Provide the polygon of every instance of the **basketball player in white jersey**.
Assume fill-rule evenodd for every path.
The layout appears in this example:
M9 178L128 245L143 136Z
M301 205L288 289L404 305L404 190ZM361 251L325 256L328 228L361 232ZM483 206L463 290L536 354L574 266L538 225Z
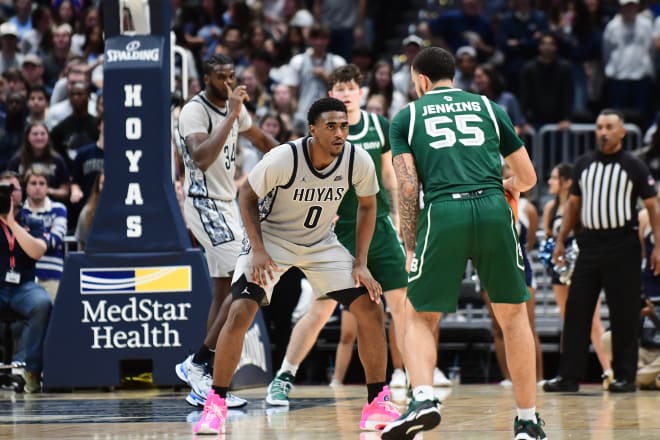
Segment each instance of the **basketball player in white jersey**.
M382 288L367 269L367 256L376 218L376 197L378 186L373 163L366 152L346 142L349 128L345 104L333 98L323 98L313 103L308 113L309 128L311 135L273 149L254 168L239 192L240 209L247 236L232 279L232 302L228 318L219 335L213 372L213 386L208 396L201 419L192 430L198 434L215 434L223 431L227 411L226 394L239 359L245 334L260 305L270 301L273 287L281 275L292 266L300 268L312 286L317 299L331 298L341 303L356 315L358 323L358 348L365 372L369 402L377 401L385 384L386 348L381 300ZM332 222L343 196L352 185L358 197L357 232L355 259L340 243L332 230Z
M208 316L206 337L199 350L175 367L179 378L190 385L192 390L185 400L193 406L202 406L211 385L210 367L213 363L213 350L216 344L217 337L226 317L226 310L221 314L221 305L229 293L231 277L241 247L242 231L236 202L235 163L238 134L246 136L256 147L265 152L278 145L277 141L252 124L252 120L243 103L249 98L244 86L236 86L235 67L231 58L220 54L213 54L203 64L205 89L193 98L183 107L179 119L180 151L185 167L184 189L185 193L184 216L188 227L204 250L213 285L213 298ZM242 406L247 402L230 396L229 403L232 407Z

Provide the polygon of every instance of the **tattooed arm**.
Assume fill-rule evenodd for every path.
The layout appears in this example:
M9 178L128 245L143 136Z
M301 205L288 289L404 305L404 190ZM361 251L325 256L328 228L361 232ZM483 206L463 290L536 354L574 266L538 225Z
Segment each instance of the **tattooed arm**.
M398 198L400 230L405 246L407 257L407 269L409 269L410 264L416 243L416 235L419 213L419 180L413 156L409 153L403 153L394 157L393 162L394 169L398 184Z

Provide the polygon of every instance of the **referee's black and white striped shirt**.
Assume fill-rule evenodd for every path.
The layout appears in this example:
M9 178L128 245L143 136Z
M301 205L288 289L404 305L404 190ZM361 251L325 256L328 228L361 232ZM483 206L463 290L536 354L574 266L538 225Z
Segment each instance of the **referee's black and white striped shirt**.
M571 193L581 197L581 206L580 219L585 231L634 231L638 226L636 204L639 198L644 199L656 196L655 182L646 164L638 158L622 150L612 155L606 155L598 151L591 152L578 158L575 164L573 182Z

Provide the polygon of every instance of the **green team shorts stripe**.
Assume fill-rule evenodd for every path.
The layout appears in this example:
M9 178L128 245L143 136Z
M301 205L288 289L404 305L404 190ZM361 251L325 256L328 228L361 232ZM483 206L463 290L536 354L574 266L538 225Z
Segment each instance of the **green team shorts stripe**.
M530 298L525 283L522 255L511 210L501 190L486 190L477 196L454 199L450 196L430 203L420 215L415 254L411 267L407 293L416 311L455 312L467 261L471 258L483 285L493 303L521 303Z
M368 267L372 275L381 284L383 291L393 290L407 287L407 274L405 270L405 252L399 240L397 233L389 216L382 216L377 218L373 237L370 246L368 256ZM355 223L345 222L339 222L335 227L335 232L340 242L354 255L355 251L356 230Z

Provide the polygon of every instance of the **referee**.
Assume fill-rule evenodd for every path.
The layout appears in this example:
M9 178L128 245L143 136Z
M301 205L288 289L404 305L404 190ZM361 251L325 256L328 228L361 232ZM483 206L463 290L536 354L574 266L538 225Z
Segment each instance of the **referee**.
M544 384L544 390L548 392L574 392L579 390L578 381L583 375L587 359L592 318L599 293L604 288L609 309L612 335L614 381L608 387L609 392L634 392L637 363L640 319L641 267L641 249L638 233L636 203L640 197L648 210L656 245L648 261L655 274L660 273L660 210L654 181L645 163L622 149L622 140L626 133L622 113L607 108L601 112L596 121L596 134L598 149L578 158L574 169L573 184L552 258L559 265L564 261L564 243L569 233L580 220L584 230L577 238L580 251L575 266L567 302L562 338L563 343L558 376Z

